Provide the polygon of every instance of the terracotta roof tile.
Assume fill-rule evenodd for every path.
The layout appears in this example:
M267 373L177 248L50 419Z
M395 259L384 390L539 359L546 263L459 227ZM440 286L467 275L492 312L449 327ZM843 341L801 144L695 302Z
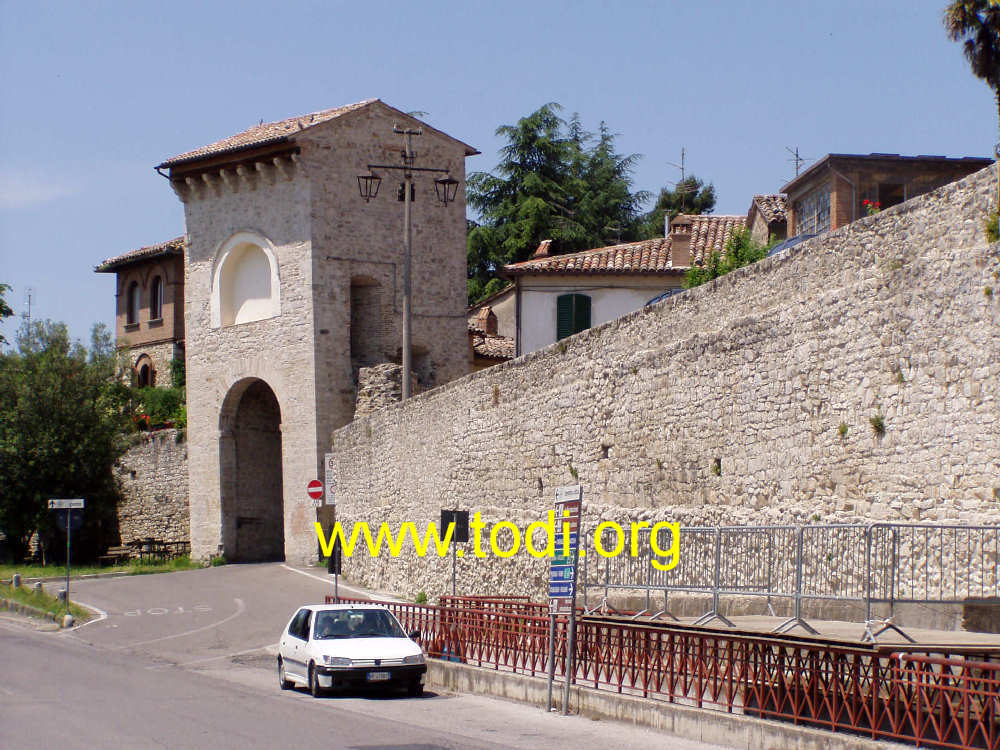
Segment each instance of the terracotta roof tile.
M546 256L504 266L504 270L507 275L560 273L588 274L593 273L636 274L663 273L674 270L671 264L669 238L655 238L649 240L605 247L570 254Z
M360 102L269 123L263 123L226 138L171 158L158 165L162 168L217 155L280 141L301 131L328 121L347 113L364 107L378 100L369 99Z
M474 351L477 356L502 361L513 359L515 350L513 337L493 336L476 333L470 330Z
M745 229L747 217L742 215L686 215L691 221L691 233L690 250L693 261L700 264L710 252L717 251L722 252L727 242L734 232ZM683 218L683 215L673 221Z
M95 272L113 272L118 268L139 261L157 257L180 254L184 248L185 238L181 236L161 243L132 250L115 257L106 259L95 268Z
M777 221L786 221L786 210L787 196L783 194L767 194L765 195L755 195L753 199L753 203L767 224Z

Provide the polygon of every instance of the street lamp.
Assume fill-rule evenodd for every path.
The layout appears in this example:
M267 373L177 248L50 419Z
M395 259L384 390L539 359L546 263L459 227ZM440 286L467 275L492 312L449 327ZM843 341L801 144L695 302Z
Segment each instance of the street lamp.
M411 207L414 197L413 177L415 172L437 173L444 176L434 180L436 197L446 206L456 199L459 181L452 178L448 169L413 166L417 155L412 151L412 135L422 135L422 129L400 128L395 125L392 132L404 136L404 147L401 153L402 165L367 164L369 174L357 176L361 196L367 202L377 196L381 178L373 170L378 169L403 171L402 198L404 205L404 243L403 286L402 385L402 399L406 401L411 395L411 377L412 369L411 346L412 323L411 306L411 244L412 228Z
M382 178L374 173L367 175L361 175L357 176L361 197L365 199L366 203L377 196L379 188Z

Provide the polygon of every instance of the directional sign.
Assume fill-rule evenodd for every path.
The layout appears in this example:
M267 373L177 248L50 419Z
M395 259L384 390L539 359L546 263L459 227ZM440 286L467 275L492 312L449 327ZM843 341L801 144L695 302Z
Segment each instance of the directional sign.
M312 499L314 507L319 507L322 505L323 491L323 484L318 480L311 480L307 486L307 494Z
M85 499L48 499L48 509L58 509L62 510L67 509L83 509L85 506Z
M574 566L572 565L566 565L562 566L552 566L550 570L550 582L557 581L572 581Z
M550 581L549 586L549 597L572 597L574 593L574 586L572 581L558 582Z
M327 505L335 505L336 501L335 497L336 481L335 471L336 465L334 453L327 453L324 458L325 476L325 501Z
M557 487L555 491L556 501L557 504L573 501L580 501L582 492L582 485L573 485L571 486L567 486Z
M550 597L549 602L549 610L550 614L569 614L573 608L574 597Z

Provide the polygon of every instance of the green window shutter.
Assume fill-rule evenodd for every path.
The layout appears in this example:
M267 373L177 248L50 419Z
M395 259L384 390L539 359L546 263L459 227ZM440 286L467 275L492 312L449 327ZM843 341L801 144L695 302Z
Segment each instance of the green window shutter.
M573 333L577 333L591 328L591 298L586 295L578 294L574 296L574 326Z
M560 340L573 334L573 295L562 295L557 298L557 340Z
M588 329L591 325L591 300L589 296L580 294L568 294L557 297L557 341Z

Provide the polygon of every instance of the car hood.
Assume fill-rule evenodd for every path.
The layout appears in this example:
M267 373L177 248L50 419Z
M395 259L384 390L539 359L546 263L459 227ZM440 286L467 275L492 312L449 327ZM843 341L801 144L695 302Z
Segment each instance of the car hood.
M353 660L400 659L421 653L421 647L408 638L379 637L381 638L356 638L321 640L314 641L315 647L318 654L338 657L345 657Z

